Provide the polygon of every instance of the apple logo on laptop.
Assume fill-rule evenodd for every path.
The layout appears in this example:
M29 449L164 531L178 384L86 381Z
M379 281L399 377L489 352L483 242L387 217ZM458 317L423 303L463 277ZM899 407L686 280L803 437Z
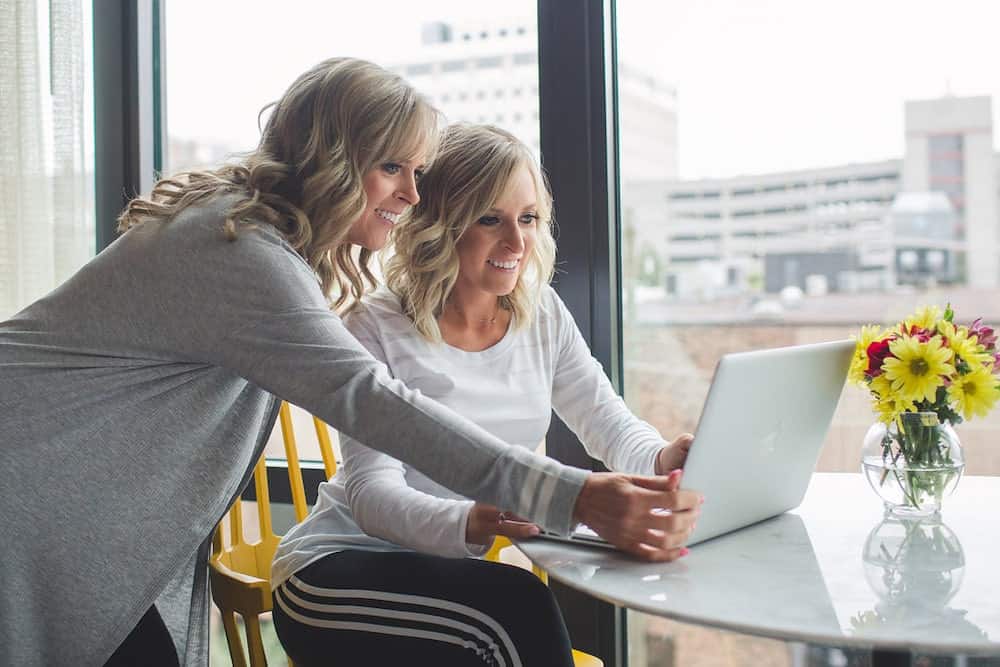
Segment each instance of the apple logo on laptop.
M758 450L760 454L766 457L772 456L776 454L778 439L784 429L785 421L784 416L779 422L774 431L763 436L759 439Z

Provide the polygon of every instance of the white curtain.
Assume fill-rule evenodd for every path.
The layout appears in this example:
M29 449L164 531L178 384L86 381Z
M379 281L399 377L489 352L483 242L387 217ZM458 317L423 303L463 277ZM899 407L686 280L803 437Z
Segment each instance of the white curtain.
M88 134L85 119L91 104L86 95L90 88L87 77L82 0L0 0L0 209L0 319L5 318L57 286L93 254L94 243L92 150L86 143Z

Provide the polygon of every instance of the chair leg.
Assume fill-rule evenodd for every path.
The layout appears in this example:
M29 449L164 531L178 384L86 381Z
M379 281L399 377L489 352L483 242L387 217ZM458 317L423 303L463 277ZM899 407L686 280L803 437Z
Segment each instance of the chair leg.
M244 617L244 623L246 628L251 667L267 667L267 662L264 650L260 624L258 616L252 616L248 618Z
M246 659L244 655L242 643L234 612L229 611L221 614L226 637L233 667L247 667Z

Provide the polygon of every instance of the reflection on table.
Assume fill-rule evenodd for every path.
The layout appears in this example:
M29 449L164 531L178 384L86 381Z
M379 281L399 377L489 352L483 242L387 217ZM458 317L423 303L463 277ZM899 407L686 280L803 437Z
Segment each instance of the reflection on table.
M916 650L928 653L983 655L1000 655L1000 566L1000 517L993 508L1000 507L1000 478L967 477L947 503L940 518L920 522L884 517L881 504L859 474L816 474L803 504L792 512L693 547L690 555L670 564L642 564L616 552L535 540L519 547L554 578L612 603L684 622L783 639L835 646Z
M966 618L968 611L947 606L962 586L965 567L965 556L959 537L938 517L919 519L902 518L889 515L873 528L865 543L862 555L866 580L878 599L871 610L860 612L851 618L852 630L860 637L880 634L888 627L902 627L916 632L939 633L972 641L987 640L985 632Z

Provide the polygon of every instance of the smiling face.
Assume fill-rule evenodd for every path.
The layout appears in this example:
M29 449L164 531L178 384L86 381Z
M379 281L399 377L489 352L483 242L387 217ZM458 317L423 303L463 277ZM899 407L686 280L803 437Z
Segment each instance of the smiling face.
M421 159L414 159L392 162L385 162L374 167L365 174L362 184L367 200L366 208L352 226L347 238L348 242L373 251L381 249L386 243L389 232L406 209L419 201L416 185L424 169Z
M522 272L524 263L530 258L534 248L538 226L537 195L534 179L528 168L521 165L513 174L505 192L485 215L472 222L455 244L459 262L459 273L454 290L464 292L468 298L488 294L496 297L508 295L513 291Z

